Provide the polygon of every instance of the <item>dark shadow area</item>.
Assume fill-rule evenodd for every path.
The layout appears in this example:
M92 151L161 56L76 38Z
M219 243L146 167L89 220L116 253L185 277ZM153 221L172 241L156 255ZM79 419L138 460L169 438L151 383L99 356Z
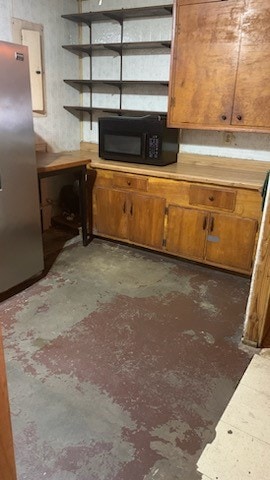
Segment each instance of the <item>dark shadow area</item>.
M268 305L266 317L266 324L263 341L262 342L262 348L270 348L270 303L269 301Z
M31 278L0 294L0 302L2 302L32 286L41 280L46 277L49 272L56 261L59 255L64 248L72 247L76 243L81 241L81 236L73 230L67 229L62 229L53 227L48 230L44 231L42 235L43 239L44 261L44 270L38 275ZM73 239L74 243L67 244L68 240L69 241Z

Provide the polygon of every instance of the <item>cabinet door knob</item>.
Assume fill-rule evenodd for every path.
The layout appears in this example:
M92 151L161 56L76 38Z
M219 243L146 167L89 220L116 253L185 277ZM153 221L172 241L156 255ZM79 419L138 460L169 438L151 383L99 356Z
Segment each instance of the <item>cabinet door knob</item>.
M241 121L242 120L242 116L241 115L237 115L237 120Z
M131 181L129 179L127 182L128 186L132 185L131 184Z
M226 115L222 115L221 117L223 121L224 119L224 122L227 118L227 116Z
M209 199L212 203L214 200L214 196L209 196Z

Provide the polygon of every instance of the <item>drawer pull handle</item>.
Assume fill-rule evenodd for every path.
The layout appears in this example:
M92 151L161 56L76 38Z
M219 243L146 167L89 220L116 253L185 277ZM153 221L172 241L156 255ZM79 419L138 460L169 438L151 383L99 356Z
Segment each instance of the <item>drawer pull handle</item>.
M241 121L242 120L242 116L241 115L237 115L237 120Z
M129 179L127 182L128 186L132 185L131 184L131 181Z
M213 202L214 200L214 196L209 196L209 201Z
M203 223L203 230L205 230L207 225L207 218L205 215Z
M213 217L211 218L210 231L213 232L214 228L214 218Z
M224 122L227 118L227 116L226 115L222 115L221 117L223 121L224 119Z
M130 210L130 214L132 217L133 213L133 204L131 204Z

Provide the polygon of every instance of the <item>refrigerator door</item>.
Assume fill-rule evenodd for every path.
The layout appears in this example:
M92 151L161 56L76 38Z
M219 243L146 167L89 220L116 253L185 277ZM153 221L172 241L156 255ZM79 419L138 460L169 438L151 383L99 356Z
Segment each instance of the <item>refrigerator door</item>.
M0 42L0 292L3 292L41 272L44 268L41 230L37 172L35 152L35 141L33 125L27 48L23 46Z

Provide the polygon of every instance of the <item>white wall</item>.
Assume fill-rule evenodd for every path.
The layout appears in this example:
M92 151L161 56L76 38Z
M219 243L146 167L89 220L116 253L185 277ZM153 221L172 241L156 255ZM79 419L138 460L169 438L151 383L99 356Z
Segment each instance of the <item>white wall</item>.
M170 49L163 49L154 50L138 50L126 52L123 57L123 80L160 80L169 81ZM166 86L155 86L147 87L139 84L135 87L124 87L122 98L122 108L139 110L158 111L167 111L167 94L168 90ZM136 20L129 20L124 23L124 34L123 41L130 42L171 40L172 18L168 16L163 18L152 18ZM97 54L93 55L93 66L92 75L93 79L120 79L120 56L111 52L103 55ZM163 0L143 1L103 0L101 6L99 1L88 0L81 3L83 11L107 10L155 5L171 4L170 1ZM94 43L101 43L120 42L120 25L116 22L93 23L92 32ZM117 88L107 86L99 89L95 88L92 98L94 106L119 108L119 92ZM98 113L93 116L92 130L90 129L87 115L83 124L83 135L84 141L98 142L98 129L97 118L103 114ZM83 78L89 78L90 66L88 58L83 58ZM82 43L89 43L89 29L86 25L82 27ZM89 105L90 100L89 94L85 93L83 99L84 105Z
M212 131L183 130L180 151L190 153L194 153L270 161L270 134L233 133L229 134L222 132ZM167 79L169 75L169 65L168 56L159 54L156 62L148 55L130 55L125 58L124 69L124 79ZM171 39L171 22L167 19L128 21L124 33L126 41L135 41L167 39ZM82 11L93 11L170 4L172 1L160 0L82 0ZM123 107L134 109L140 109L167 110L167 100L160 88L158 96L146 95L145 87L139 87L137 95L125 95L123 99ZM101 58L95 57L93 63L93 78L119 78L119 57L115 56L111 59L107 56ZM96 24L93 28L93 42L111 42L119 40L119 25L108 22L103 24ZM117 90L111 90L110 95L100 92L99 95L93 95L93 105L118 107L118 97ZM93 131L90 130L88 118L83 122L83 140L97 142L97 123L93 122ZM86 57L83 61L83 78L87 78L89 74L89 61ZM89 43L89 27L83 26L83 43ZM84 94L84 104L89 106L89 94Z
M63 105L76 104L77 96L74 90L64 84L63 79L72 77L79 69L78 57L72 56L61 47L62 44L74 43L78 42L78 29L75 23L60 18L62 14L76 12L78 8L77 0L0 0L0 40L12 42L12 17L19 18L31 22L42 24L44 28L44 55L46 98L46 116L34 117L34 128L37 136L44 140L48 145L48 149L52 151L71 150L79 148L80 134L79 120L63 109Z
M251 160L270 161L270 134L225 132L190 130L183 130L183 137L180 147L180 151L188 153L194 153L217 156L221 156L235 158L241 158Z

